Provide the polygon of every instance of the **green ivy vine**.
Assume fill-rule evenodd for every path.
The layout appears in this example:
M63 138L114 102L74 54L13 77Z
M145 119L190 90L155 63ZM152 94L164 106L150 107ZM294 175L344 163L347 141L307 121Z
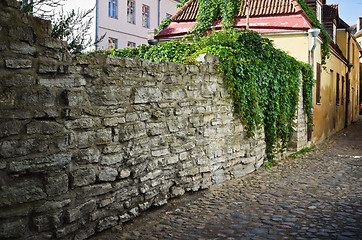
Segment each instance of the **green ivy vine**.
M308 124L312 124L312 117L309 112L312 107L311 98L312 88L314 84L313 73L310 65L301 62L290 56L284 51L274 48L271 40L262 37L256 32L245 30L238 30L233 28L235 17L243 1L225 0L199 0L198 22L192 32L196 37L192 39L186 38L176 41L165 42L156 46L144 45L128 49L100 51L102 53L122 57L135 57L157 62L168 61L187 64L197 64L195 58L203 53L209 53L219 57L220 61L218 68L219 72L223 74L225 85L229 92L234 104L234 111L244 124L248 136L252 137L257 129L264 128L267 156L264 162L264 166L271 166L274 162L276 150L284 151L294 132L294 121L296 114L300 86L303 86L304 110L308 117ZM223 17L221 21L224 29L218 32L212 32L207 35L202 34L212 26L219 16ZM299 78L302 73L302 82Z
M326 63L326 59L330 58L329 57L330 50L329 43L331 40L328 34L324 29L322 25L319 20L318 20L315 12L306 4L304 0L297 0L300 5L306 14L312 22L313 27L320 29L320 33L322 36L322 47L321 45L322 52L322 56L321 65L325 65Z

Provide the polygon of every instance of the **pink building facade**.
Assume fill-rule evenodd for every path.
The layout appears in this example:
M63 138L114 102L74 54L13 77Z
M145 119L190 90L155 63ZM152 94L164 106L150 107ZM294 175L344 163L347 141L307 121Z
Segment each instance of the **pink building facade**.
M143 44L147 44L148 29L152 29L157 28L162 20L173 15L177 9L178 0L96 0L96 38L105 35L102 41L98 43L96 48L99 50L103 50L112 48L121 49L119 48L134 47Z

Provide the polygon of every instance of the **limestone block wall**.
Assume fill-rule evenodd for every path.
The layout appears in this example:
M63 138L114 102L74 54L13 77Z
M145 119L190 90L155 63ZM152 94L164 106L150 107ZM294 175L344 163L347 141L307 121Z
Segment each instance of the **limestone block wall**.
M211 56L202 56L203 61L198 67L171 63L154 63L144 60L117 58L101 55L90 56L70 55L65 48L65 43L50 38L51 25L48 21L20 14L16 0L1 0L0 5L0 239L85 239L97 232L128 221L150 207L165 204L170 198L182 195L187 191L196 191L235 177L243 176L260 167L264 158L265 146L262 132L251 139L245 137L242 124L233 115L233 105L224 87L222 78L214 69L217 59Z

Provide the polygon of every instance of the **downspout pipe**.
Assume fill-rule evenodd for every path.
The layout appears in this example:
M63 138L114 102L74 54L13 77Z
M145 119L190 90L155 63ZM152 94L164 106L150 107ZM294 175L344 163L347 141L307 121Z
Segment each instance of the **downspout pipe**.
M317 42L316 40L320 32L320 29L310 29L309 28L308 33L312 38L312 42L311 46L309 50L309 62L313 70L313 54L315 50L317 44L315 43ZM308 124L308 141L311 141L312 139L313 126L312 124ZM312 98L311 99L312 107L310 110L312 120L313 118L313 112L314 94L314 85L312 88L312 92L311 94Z
M98 20L99 16L99 0L96 0L96 33L95 40L96 42L95 47L97 51L98 49L98 30L99 18Z
M348 71L346 75L346 101L345 118L345 127L349 126L348 125L348 110L350 99L350 81L349 77L351 70L351 69L353 66L350 61L350 54L351 36L352 28L347 28L348 36L348 48L347 59L347 63Z
M158 27L160 24L160 19L161 15L160 17L161 5L161 0L158 0Z

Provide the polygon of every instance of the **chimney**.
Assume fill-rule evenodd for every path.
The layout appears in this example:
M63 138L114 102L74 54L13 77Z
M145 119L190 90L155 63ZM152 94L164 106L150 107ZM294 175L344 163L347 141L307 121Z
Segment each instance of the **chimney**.
M358 17L357 20L357 32L359 32L362 28L362 17Z

